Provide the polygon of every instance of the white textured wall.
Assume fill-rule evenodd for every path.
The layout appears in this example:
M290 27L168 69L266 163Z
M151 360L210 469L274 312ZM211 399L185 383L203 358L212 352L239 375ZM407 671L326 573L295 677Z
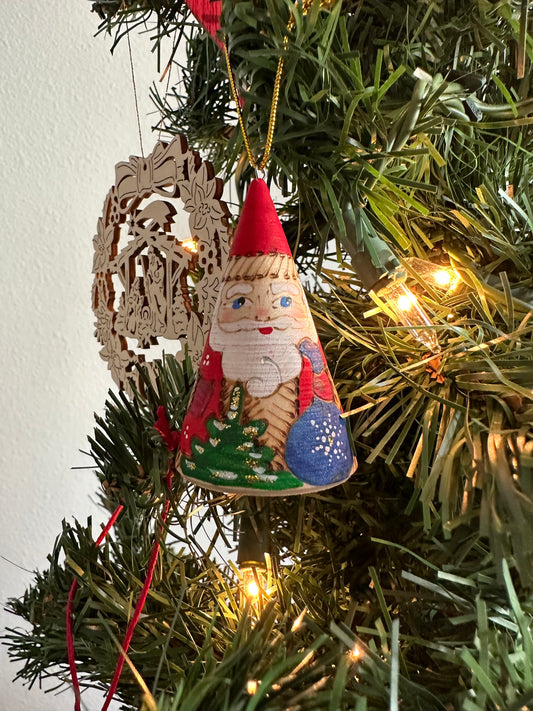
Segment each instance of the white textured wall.
M32 579L31 570L44 568L63 518L84 520L92 513L98 523L102 517L92 501L98 482L90 470L71 470L75 466L89 465L90 461L80 453L93 426L93 411L101 411L111 381L93 335L93 317L90 305L93 233L108 189L114 182L114 163L139 153L139 146L126 42L121 43L112 57L108 40L93 37L98 22L87 1L49 0L45 3L11 2L3 10L0 50L0 99L1 199L2 209L0 275L1 324L3 343L0 353L0 458L2 490L0 513L0 605L9 597L21 595ZM0 708L12 711L62 711L74 708L71 690L57 697L12 681L17 669L0 649ZM148 37L141 37L132 42L146 148L151 149L148 85L157 77L155 60L148 50ZM1 611L0 627L18 625L18 619ZM87 709L96 711L101 707L98 697L84 696Z

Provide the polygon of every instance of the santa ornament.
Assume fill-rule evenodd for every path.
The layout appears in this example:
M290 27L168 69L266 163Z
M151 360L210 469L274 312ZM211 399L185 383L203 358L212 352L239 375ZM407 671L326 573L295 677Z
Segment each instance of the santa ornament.
M250 185L230 251L205 348L201 359L198 377L182 428L179 465L184 478L204 487L225 492L272 496L309 493L334 486L348 479L357 467L347 426L285 235L267 186L262 179L254 179Z

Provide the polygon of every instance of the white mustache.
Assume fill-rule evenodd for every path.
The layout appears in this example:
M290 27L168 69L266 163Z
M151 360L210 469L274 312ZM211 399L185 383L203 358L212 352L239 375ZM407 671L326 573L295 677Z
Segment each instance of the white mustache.
M221 330L226 332L251 331L263 328L271 328L281 330L285 330L288 328L303 328L306 324L305 322L301 324L290 317L285 316L281 316L273 320L265 321L260 321L252 319L244 318L237 322L221 323L217 324Z

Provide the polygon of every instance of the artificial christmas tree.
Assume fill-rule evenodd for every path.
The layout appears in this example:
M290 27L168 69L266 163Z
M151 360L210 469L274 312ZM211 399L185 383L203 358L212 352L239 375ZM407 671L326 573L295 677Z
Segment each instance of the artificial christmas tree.
M12 658L23 663L18 675L29 682L51 672L63 681L67 665L68 601L79 684L109 689L134 611L151 572L150 585L116 692L126 708L193 709L503 709L515 711L533 706L533 493L532 234L531 171L533 111L528 3L443 0L433 3L366 0L307 4L225 0L218 43L198 26L182 2L95 2L105 28L120 36L137 21L154 22L156 41L172 34L187 50L180 83L154 98L162 113L160 127L171 134L183 133L243 195L254 174L234 112L222 42L226 36L249 143L257 154L268 139L272 88L282 56L283 66L276 128L265 178L282 191L281 222L300 273L358 454L358 473L334 489L300 497L273 497L267 500L215 493L188 485L175 473L168 441L183 424L195 377L192 362L166 358L152 377L140 368L137 392L112 396L90 442L107 510L125 507L99 548L88 525L65 525L47 569L10 609L32 624L31 631L7 633ZM243 574L232 561L239 521L252 522L265 545L264 580L256 602L243 593ZM263 463L270 460L258 429L247 441ZM160 548L153 568L154 539ZM404 316L412 308L422 320ZM74 577L79 587L68 600ZM161 426L161 406L169 425Z

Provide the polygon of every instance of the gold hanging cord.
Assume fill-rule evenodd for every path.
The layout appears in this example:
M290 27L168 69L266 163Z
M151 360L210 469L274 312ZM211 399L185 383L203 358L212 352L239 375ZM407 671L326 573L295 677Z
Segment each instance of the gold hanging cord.
M277 112L282 74L284 65L284 56L280 57L278 63L274 85L267 137L264 152L260 161L256 161L252 153L241 110L238 92L237 91L231 66L226 38L224 44L224 51L230 85L237 112L239 122L243 138L249 161L252 167L259 172L263 171L269 159L272 146L277 116ZM300 0L303 15L307 14L314 0ZM320 0L320 7L328 9L335 4L335 0ZM295 19L292 12L287 25L287 31L289 32L295 29ZM283 43L283 49L285 53L288 46L289 38L285 35Z
M241 110L238 92L236 88L230 61L227 40L224 43L224 51L232 94L236 107L239 122L242 133L245 146L250 164L256 171L261 172L264 170L270 156L277 117L277 110L279 98L280 87L284 64L284 60L283 56L279 58L274 85L267 137L263 155L260 161L256 161L253 155L250 144ZM284 42L284 50L287 46L289 40L286 36Z

